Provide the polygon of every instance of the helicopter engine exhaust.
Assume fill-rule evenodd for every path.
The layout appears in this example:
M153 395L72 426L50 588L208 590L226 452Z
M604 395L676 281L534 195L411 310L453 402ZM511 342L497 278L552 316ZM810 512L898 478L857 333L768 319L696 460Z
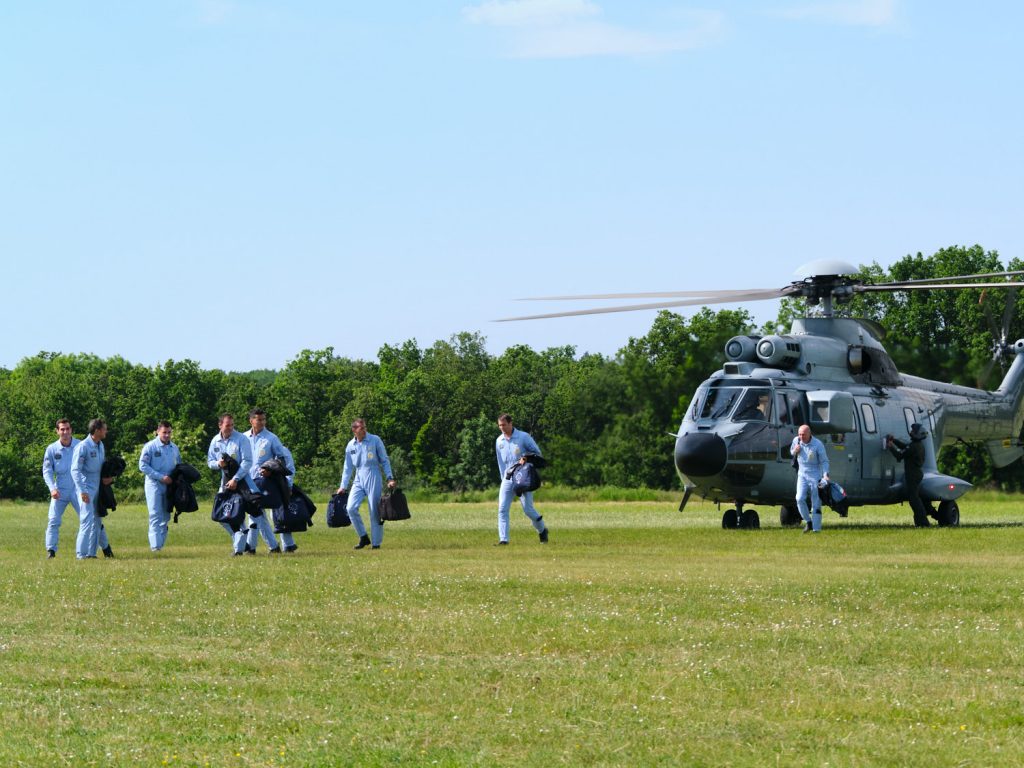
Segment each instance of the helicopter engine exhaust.
M720 474L727 466L727 446L722 438L712 432L695 432L679 436L676 441L674 455L675 464L678 470L687 477L710 477Z

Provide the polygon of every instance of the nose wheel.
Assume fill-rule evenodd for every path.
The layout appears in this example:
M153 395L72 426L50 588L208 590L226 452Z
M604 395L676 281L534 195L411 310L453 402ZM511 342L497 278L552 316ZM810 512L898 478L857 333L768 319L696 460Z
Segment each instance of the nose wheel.
M741 509L728 509L723 513L722 522L723 529L760 529L760 524L759 515L754 510L741 511Z

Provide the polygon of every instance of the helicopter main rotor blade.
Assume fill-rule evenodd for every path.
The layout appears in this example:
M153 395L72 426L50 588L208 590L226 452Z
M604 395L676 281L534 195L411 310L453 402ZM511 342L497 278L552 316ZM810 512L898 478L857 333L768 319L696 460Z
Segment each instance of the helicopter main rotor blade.
M665 298L695 298L704 297L713 298L732 295L738 293L748 296L752 294L763 292L773 295L778 289L735 289L733 290L682 291L650 292L620 293L573 295L529 297L515 299L519 301L585 300L624 299Z
M730 292L727 297L715 297L710 299L706 296L699 298L668 302L660 302L588 309L496 319L495 322L504 322L564 317L655 309L665 309L684 306L696 306L710 304L731 303L744 301L777 298L782 298L794 293L790 288L754 291L746 293Z
M894 292L914 290L946 289L1010 288L1024 287L1024 282L996 282L994 283L974 283L922 284L888 283L873 285L852 285L853 292Z
M1006 343L1013 315L1016 308L1017 288L1012 287L1006 297L1006 305L1002 319L1002 324L1000 328L1000 334L999 339L1002 344Z
M902 281L894 281L883 284L885 285L898 285L902 286L918 284L938 283L958 280L988 278L992 277L1024 275L1024 270L1016 270L1014 271L1008 271L987 273L983 273L972 275L950 276L933 278L927 278Z

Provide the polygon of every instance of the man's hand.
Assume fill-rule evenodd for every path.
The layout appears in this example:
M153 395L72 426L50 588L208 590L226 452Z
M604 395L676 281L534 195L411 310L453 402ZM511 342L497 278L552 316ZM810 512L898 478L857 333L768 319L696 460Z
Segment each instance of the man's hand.
M166 475L162 477L161 482L162 483L166 485L169 485L173 483L173 480L168 476Z
M346 491L347 490L343 487L339 487L338 491L337 489L337 494L344 494Z
M233 491L237 490L237 481L233 478L227 482L225 486L228 490Z
M388 481L388 487L389 489L393 489L396 485L396 480L392 479Z
M222 468L222 469L226 467L226 463L223 457L218 460L218 466Z
M81 493L80 495L81 501L85 504L89 504L90 502L90 495L87 493Z
M56 500L60 499L60 494L58 489L54 489L50 492L51 498Z

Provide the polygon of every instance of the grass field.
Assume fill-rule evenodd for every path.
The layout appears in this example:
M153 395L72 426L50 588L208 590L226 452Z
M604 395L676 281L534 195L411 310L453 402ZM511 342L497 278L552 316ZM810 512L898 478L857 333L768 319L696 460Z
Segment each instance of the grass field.
M154 557L148 550L144 508L122 505L107 521L117 559L76 562L72 552L77 520L65 519L58 559L43 559L44 504L0 504L3 606L0 641L0 765L340 766L347 765L983 766L1024 764L1024 498L972 495L961 501L961 528L914 530L907 507L854 509L846 521L829 512L821 535L780 528L775 514L763 511L761 531L722 531L717 508L693 503L680 515L674 502L548 502L541 491L536 500L552 530L545 547L514 508L512 546L497 548L493 504L413 504L413 520L387 525L383 550L353 552L354 533L323 527L323 506L295 556L229 558L228 536L202 512L187 516L171 532L167 550Z

